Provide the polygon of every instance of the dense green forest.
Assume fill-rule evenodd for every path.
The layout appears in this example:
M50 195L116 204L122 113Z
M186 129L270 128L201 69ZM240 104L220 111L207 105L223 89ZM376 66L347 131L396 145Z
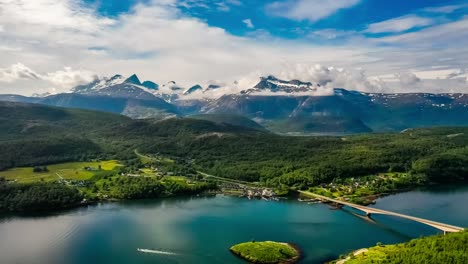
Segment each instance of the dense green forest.
M190 184L180 181L172 181L174 180L162 181L154 178L144 177L121 177L116 176L112 177L106 177L96 182L91 191L95 193L100 192L108 194L110 198L121 199L144 199L151 198L168 197L178 195L188 195L197 194L207 190L214 189L216 186L211 183L202 183Z
M8 211L13 212L38 211L54 210L72 207L98 200L119 199L127 199L125 200L156 198L196 194L216 188L216 184L209 182L195 182L190 184L183 180L160 180L155 177L126 177L118 176L118 170L112 170L110 171L97 171L90 180L82 181L82 185L72 185L68 183L57 181L43 181L39 173L37 182L21 183L8 181L0 176L0 212Z
M43 183L21 184L9 184L2 178L0 178L0 212L5 211L36 211L65 208L78 205L82 201L83 196L77 189L68 187L57 183Z
M464 232L433 236L412 240L405 243L394 245L379 245L369 249L370 250L352 258L345 262L348 264L364 264L371 263L394 264L411 264L415 263L438 264L442 263L461 264L467 263L468 257L468 232Z
M271 133L227 124L214 123L206 120L184 119L170 119L162 121L144 120L132 120L125 117L107 113L59 108L28 104L10 103L0 103L0 148L3 152L0 156L0 170L20 166L37 166L66 161L78 161L92 158L103 159L131 160L135 158L134 150L138 149L142 153L153 155L159 154L176 159L182 158L191 162L184 168L188 171L200 171L223 177L251 181L260 181L271 187L290 186L304 188L330 182L337 178L359 177L384 172L405 172L426 177L429 182L448 182L466 180L468 176L468 128L410 129L400 133L390 134L371 134L335 137L296 137L275 135Z
M413 130L397 134L374 134L340 137L287 137L260 133L239 136L227 135L220 137L208 137L200 139L193 139L184 144L180 141L164 147L148 146L144 149L148 152L157 150L167 155L188 157L194 159L197 169L215 175L249 181L261 181L270 186L311 186L330 182L336 178L359 177L384 172L407 172L427 176L428 180L434 182L448 182L467 179L468 171L466 164L467 156L468 130L463 128L439 128ZM454 138L449 135L460 134Z

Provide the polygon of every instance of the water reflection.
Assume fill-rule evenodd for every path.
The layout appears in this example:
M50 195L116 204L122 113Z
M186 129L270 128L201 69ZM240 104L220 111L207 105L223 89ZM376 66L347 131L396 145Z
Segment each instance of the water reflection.
M214 197L183 198L158 200L106 203L53 214L18 216L7 215L0 218L0 263L23 263L27 264L46 263L52 264L123 263L244 263L231 255L228 249L232 244L252 240L273 240L296 243L304 250L305 256L303 263L318 263L335 258L341 254L355 249L374 245L378 242L387 243L395 243L405 241L423 234L433 234L438 232L423 225L402 219L377 215L370 220L350 210L329 210L328 206L319 204L309 205L292 201L268 202L218 196ZM455 199L462 204L468 202L468 188L461 191L447 190L446 196L440 191L435 192L419 191L391 196L379 200L376 207L437 220L438 212L443 211L445 220L449 223L462 225L456 222L468 223L468 214L465 210L446 202ZM176 252L178 255L148 254L137 251L137 248Z

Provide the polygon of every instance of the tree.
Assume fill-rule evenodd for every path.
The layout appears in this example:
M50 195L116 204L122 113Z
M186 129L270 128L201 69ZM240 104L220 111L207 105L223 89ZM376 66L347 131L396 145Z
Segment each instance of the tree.
M33 168L33 172L36 173L48 172L48 168L45 166L34 166Z

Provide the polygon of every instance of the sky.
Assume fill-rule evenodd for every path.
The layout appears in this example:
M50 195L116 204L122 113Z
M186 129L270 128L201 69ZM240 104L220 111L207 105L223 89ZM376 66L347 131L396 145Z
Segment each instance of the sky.
M224 91L250 88L258 82L260 76L272 75L284 79L298 79L322 84L325 88L342 88L367 92L424 92L443 93L468 92L468 1L452 0L255 0L7 0L0 0L0 93L32 94L68 92L72 87L100 78L121 74L128 76L135 73L143 80L151 80L159 84L175 81L182 86L219 84L225 87Z

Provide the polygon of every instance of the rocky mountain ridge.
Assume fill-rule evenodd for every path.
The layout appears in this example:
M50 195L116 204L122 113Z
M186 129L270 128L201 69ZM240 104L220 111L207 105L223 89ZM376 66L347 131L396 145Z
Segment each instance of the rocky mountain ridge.
M184 117L207 115L227 116L233 115L246 117L273 131L283 133L350 133L396 131L414 127L443 126L468 126L468 94L446 94L412 93L398 94L366 93L338 88L333 89L330 94L317 96L316 92L320 85L296 80L286 81L270 76L261 78L258 84L253 87L237 93L223 95L218 98L205 98L201 96L190 96L198 93L199 95L220 89L219 85L212 85L205 88L199 85L185 89L172 82L162 85L149 81L141 82L136 74L127 78L119 75L94 81L88 84L75 87L71 93L52 95L41 97L27 97L15 95L0 95L0 100L9 101L29 102L57 106L98 110L122 114L135 118L151 118L162 119L175 116Z

